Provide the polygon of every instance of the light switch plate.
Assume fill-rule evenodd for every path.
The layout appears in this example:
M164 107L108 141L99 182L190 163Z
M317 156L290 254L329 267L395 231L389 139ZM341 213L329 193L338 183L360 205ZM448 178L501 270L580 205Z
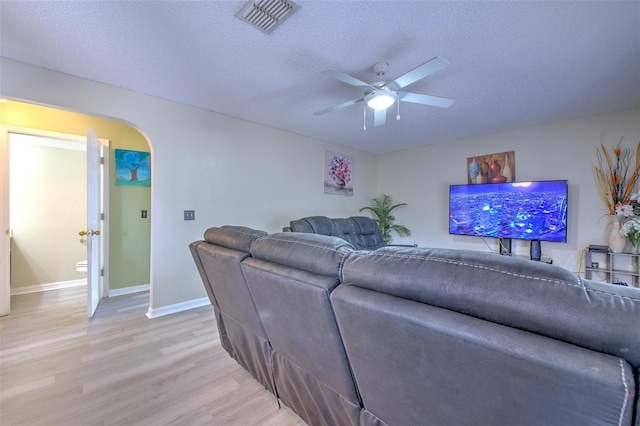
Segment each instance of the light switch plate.
M185 210L184 213L184 220L195 220L195 210Z

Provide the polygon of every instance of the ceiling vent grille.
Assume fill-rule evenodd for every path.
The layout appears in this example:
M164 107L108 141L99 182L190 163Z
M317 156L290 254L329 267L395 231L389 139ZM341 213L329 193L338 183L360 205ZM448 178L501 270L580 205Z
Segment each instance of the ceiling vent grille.
M300 7L289 0L249 0L235 16L267 34L269 34Z

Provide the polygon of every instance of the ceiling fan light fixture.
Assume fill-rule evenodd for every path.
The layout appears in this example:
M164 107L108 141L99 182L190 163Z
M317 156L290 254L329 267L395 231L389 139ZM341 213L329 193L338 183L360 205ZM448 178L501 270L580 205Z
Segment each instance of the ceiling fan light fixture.
M398 101L398 97L397 92L389 90L384 89L382 90L377 90L365 96L366 105L375 110L385 110L391 106Z

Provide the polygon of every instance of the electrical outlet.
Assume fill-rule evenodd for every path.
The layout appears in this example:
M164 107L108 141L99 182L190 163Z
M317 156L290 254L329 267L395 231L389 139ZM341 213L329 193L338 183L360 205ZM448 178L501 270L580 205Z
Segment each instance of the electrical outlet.
M184 220L195 220L195 210L185 210L184 213Z
M146 219L147 217L147 210L141 210L141 218Z

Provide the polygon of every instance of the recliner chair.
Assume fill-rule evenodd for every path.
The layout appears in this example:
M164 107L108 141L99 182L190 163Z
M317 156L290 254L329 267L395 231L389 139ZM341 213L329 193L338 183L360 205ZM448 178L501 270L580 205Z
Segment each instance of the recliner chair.
M284 232L295 232L312 233L341 238L353 245L357 250L374 250L386 246L383 240L381 231L376 221L369 217L363 216L354 216L346 218L330 218L323 216L312 216L291 221L289 227L282 228ZM394 245L395 246L402 246L413 247L416 245Z

